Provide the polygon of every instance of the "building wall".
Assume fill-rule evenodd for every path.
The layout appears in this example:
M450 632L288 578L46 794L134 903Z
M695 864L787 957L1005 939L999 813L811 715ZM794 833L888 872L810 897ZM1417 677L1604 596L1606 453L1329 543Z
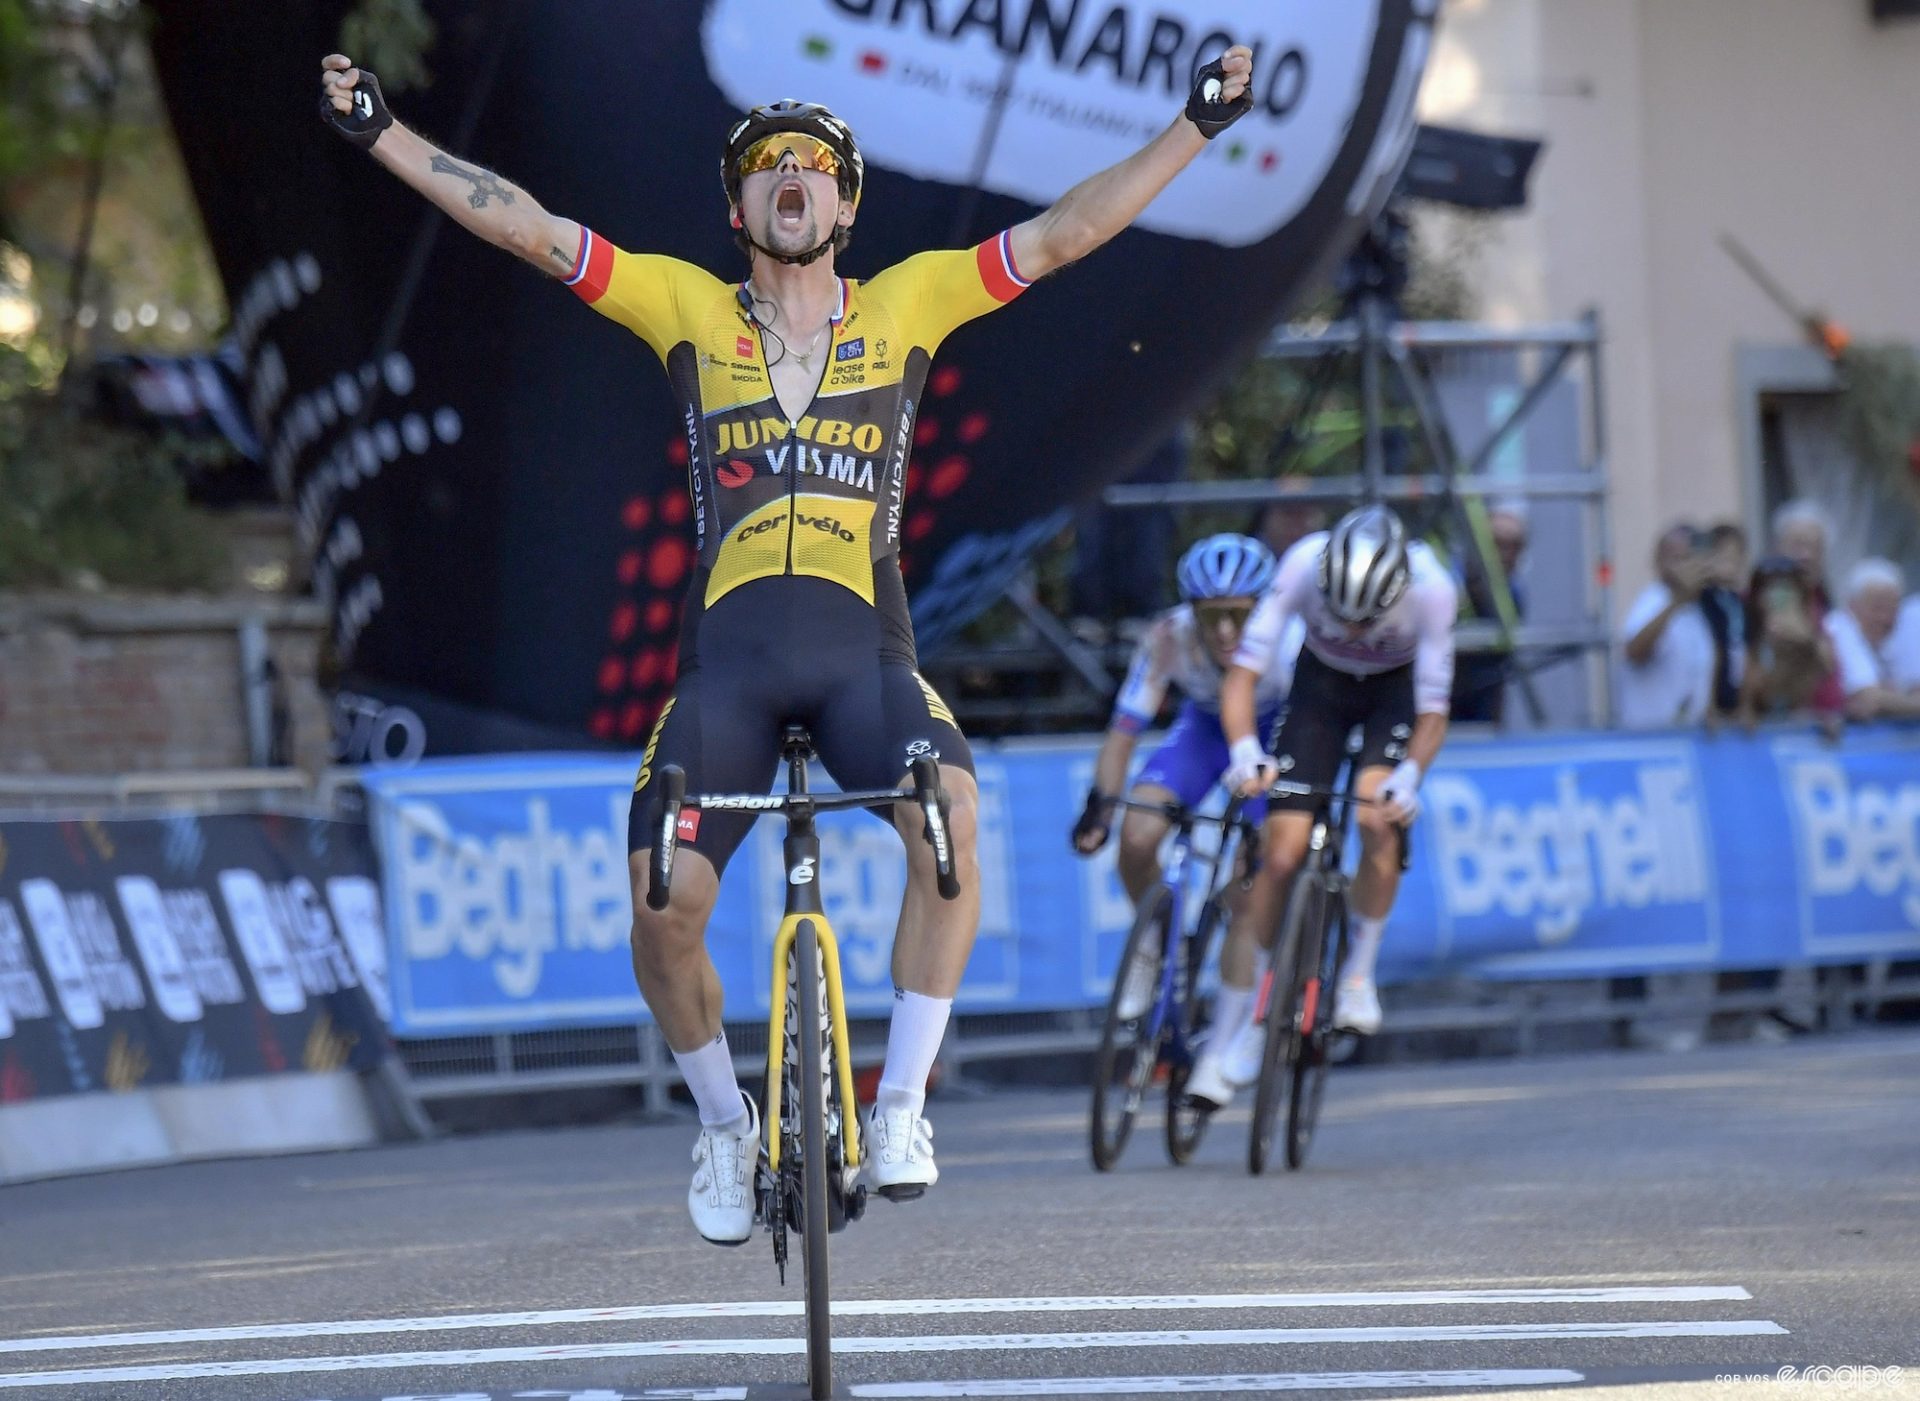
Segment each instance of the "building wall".
M1527 212L1498 218L1476 269L1485 315L1498 323L1569 318L1597 305L1604 324L1619 609L1649 576L1648 558L1658 528L1676 518L1757 520L1760 506L1741 460L1734 357L1740 344L1790 345L1799 334L1717 244L1722 231L1737 235L1803 303L1823 310L1862 339L1920 340L1920 22L1874 25L1865 0L1449 0L1422 105L1425 119L1546 139Z
M324 617L312 604L271 600L228 604L213 601L159 600L128 604L56 596L38 599L13 598L0 605L0 774L110 775L138 771L237 768L249 765L238 630L246 614L264 615L270 647L288 700L295 764L316 773L327 763L329 718L313 672Z

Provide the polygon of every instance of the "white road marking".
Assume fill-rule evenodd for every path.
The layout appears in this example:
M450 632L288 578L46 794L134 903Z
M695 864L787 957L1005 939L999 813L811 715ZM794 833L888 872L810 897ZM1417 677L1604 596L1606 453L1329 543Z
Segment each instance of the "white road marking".
M834 1301L834 1318L977 1314L1333 1308L1405 1306L1746 1301L1753 1296L1739 1286L1685 1286L1393 1291L1375 1292L969 1298ZM231 1326L135 1332L57 1335L0 1340L0 1354L101 1349L252 1340L493 1329L662 1320L802 1316L802 1304L796 1300L645 1305L604 1308Z
M854 1336L834 1340L835 1355L1178 1347L1429 1342L1585 1338L1714 1337L1787 1334L1787 1330L1771 1320L1692 1321L1650 1321L1118 1332L984 1335ZM64 1370L0 1375L0 1389L111 1384L196 1378L480 1366L516 1362L550 1362L642 1357L795 1355L805 1351L805 1338L700 1338L596 1344L204 1362Z
M1301 1390L1460 1388L1484 1390L1571 1384L1584 1380L1583 1373L1562 1369L1471 1369L1467 1370L1291 1373L1264 1374L1012 1379L910 1382L854 1385L849 1392L855 1398L1019 1397L1173 1393L1266 1392Z

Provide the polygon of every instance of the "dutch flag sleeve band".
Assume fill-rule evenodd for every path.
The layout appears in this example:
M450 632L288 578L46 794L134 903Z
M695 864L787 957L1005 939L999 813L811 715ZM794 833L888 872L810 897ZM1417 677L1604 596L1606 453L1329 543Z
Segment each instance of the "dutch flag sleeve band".
M587 303L595 302L606 292L611 276L614 252L612 245L597 237L583 225L581 242L573 274L565 280L565 285L571 288Z
M1020 274L1014 262L1009 231L1004 231L995 238L983 242L976 247L977 264L984 287L997 301L1004 303L1011 301L1030 285L1030 281Z

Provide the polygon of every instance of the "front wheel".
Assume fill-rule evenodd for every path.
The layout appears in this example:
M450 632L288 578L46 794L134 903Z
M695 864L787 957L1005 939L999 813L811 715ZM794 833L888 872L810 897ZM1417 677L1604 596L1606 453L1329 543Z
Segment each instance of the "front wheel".
M1318 935L1326 893L1318 872L1308 869L1296 874L1284 914L1272 969L1272 980L1265 1020L1266 1033L1249 1135L1249 1172L1263 1174L1272 1154L1274 1132L1293 1083L1292 1067L1299 1054L1301 1004L1307 995L1308 979L1316 977L1319 958Z
M1109 1000L1095 1067L1091 1115L1091 1147L1094 1166L1103 1172L1111 1169L1121 1156L1158 1061L1163 1028L1158 1006L1158 979L1145 1009L1132 1016L1122 1016L1130 968L1143 950L1152 955L1163 955L1172 911L1172 892L1160 884L1144 896L1122 952Z
M1344 899L1335 897L1325 902L1320 923L1320 955L1302 1017L1299 1050L1292 1071L1292 1092L1288 1107L1286 1153L1287 1167L1298 1170L1304 1163L1312 1142L1323 1097L1334 1035L1333 1019L1338 959L1345 944L1346 909Z
M800 1110L802 1122L800 1234L803 1258L807 1331L806 1347L810 1396L820 1401L832 1395L831 1324L830 1316L828 1172L824 1079L823 1034L817 1010L821 1005L821 973L816 928L811 920L800 920L794 942L798 1013L790 1029L799 1045Z

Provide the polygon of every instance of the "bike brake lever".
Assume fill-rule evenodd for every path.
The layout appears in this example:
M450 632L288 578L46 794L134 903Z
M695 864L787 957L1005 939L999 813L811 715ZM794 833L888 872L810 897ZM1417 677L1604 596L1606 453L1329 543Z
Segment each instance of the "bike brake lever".
M685 794L686 776L680 766L668 765L661 770L660 780L662 788L646 903L655 913L664 910L669 903L671 878L678 838L678 821Z

